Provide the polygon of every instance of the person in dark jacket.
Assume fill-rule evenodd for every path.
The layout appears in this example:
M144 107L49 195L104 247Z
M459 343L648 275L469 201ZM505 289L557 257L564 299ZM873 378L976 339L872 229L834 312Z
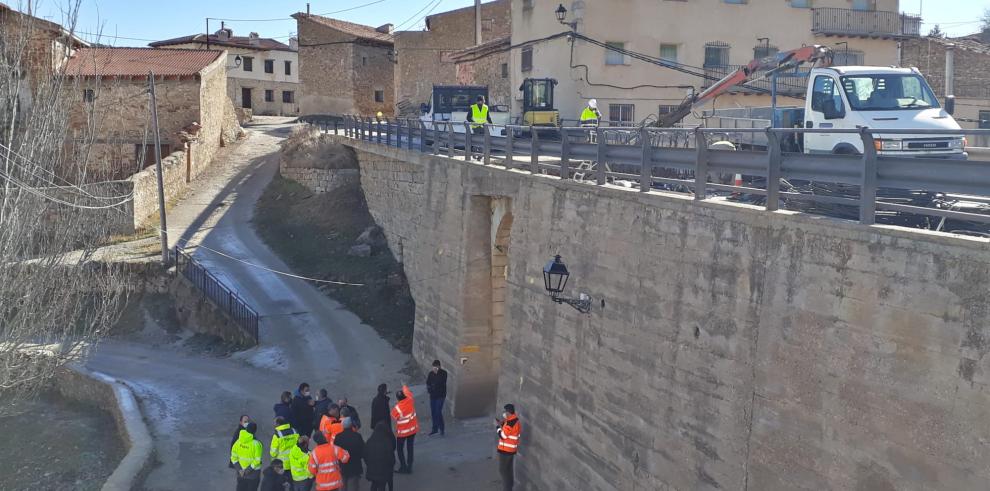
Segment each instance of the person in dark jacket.
M434 435L439 431L440 435L444 435L445 430L442 411L447 389L447 372L441 368L441 364L439 360L434 360L432 369L428 375L426 383L428 392L430 397L432 428L430 435Z
M389 420L385 419L377 423L374 427L373 433L364 445L364 458L366 465L366 477L371 483L371 491L385 491L387 486L389 491L393 490L393 476L395 460L395 438L392 433Z
M337 435L334 441L335 445L347 451L350 455L350 460L346 463L341 463L341 472L344 484L342 490L345 491L356 491L360 489L360 478L363 473L363 465L362 461L364 454L365 443L356 426L352 417L343 418L343 431Z
M387 385L383 383L377 387L378 393L372 401L371 410L371 419L370 421L372 429L376 428L378 422L385 421L390 425L390 409L389 402L390 398L387 392Z
M358 432L361 428L361 422L357 410L353 406L349 405L348 400L346 397L339 399L338 404L340 408L342 417L351 417L353 425Z
M319 428L320 421L332 402L328 395L328 391L324 388L319 389L319 395L314 404L314 412L313 427L314 429Z
M291 411L292 395L289 391L283 391L280 397L280 402L273 406L274 417L282 417L288 422L292 423L292 413Z
M239 436L241 430L246 428L251 421L250 417L247 415L240 415L239 425L233 433L230 444L229 443L228 448L233 446L236 442ZM235 464L228 462L228 466L233 469L235 468Z
M301 435L311 436L313 428L314 410L315 402L310 394L310 387L308 383L301 383L291 403L291 413L292 417L290 420L295 430Z
M278 459L273 459L271 463L264 471L262 475L261 486L260 491L286 491L290 489L291 481L285 471L283 462Z

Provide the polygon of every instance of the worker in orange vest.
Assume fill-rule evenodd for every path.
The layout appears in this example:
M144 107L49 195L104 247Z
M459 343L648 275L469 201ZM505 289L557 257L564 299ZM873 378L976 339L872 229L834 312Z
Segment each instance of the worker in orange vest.
M504 412L501 419L496 418L498 439L499 437L497 449L499 460L499 470L503 483L503 490L508 491L512 491L514 484L514 458L517 452L521 430L521 424L515 413L515 409L513 404L506 404L504 407Z
M418 431L418 421L412 391L404 384L401 391L396 392L397 402L391 412L391 416L396 422L396 447L400 465L398 473L411 474L414 457L414 442L415 436ZM408 462L406 458L406 449L408 453Z
M329 491L341 489L343 485L343 481L340 464L349 462L350 456L348 452L336 446L325 438L322 432L318 432L313 436L318 446L309 454L308 471L315 476L314 491Z
M339 406L336 404L329 404L326 414L322 418L320 422L319 429L324 435L328 442L333 442L336 435L343 431L343 425L340 417Z

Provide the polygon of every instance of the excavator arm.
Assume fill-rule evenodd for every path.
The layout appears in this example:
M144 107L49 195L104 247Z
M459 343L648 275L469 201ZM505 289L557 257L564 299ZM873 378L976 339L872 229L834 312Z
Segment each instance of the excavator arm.
M687 98L679 107L665 115L658 120L658 127L670 127L682 120L694 111L734 87L759 77L766 78L777 72L786 71L806 63L821 63L821 66L831 66L833 59L833 53L829 47L818 45L812 45L789 51L777 53L773 56L755 60L746 65L739 68L700 93Z

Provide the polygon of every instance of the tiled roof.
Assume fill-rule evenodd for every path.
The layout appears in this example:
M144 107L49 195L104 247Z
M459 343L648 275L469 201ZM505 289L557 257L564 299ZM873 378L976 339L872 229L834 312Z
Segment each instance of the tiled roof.
M990 46L979 41L969 37L955 38L926 37L925 39L929 41L944 45L952 44L956 46L956 48L983 54L990 54Z
M157 76L185 76L197 74L221 56L224 51L206 50L148 48L84 48L77 51L69 60L66 66L66 74L70 76L147 76L150 70Z
M221 40L219 36L213 34L209 36L209 44L226 47L232 47L259 50L265 50L294 51L289 46L274 39L268 38L258 38L258 45L251 44L250 37L240 36L232 36L225 40ZM205 34L196 34L148 43L152 47L161 47L182 44L196 43L205 44L207 40Z
M325 26L362 39L389 44L393 44L393 36L376 30L376 28L368 26L316 15L309 15L302 13L293 14L294 18L299 19L304 18Z
M0 16L10 13L20 16L23 19L30 19L40 28L49 30L57 35L61 35L69 38L74 46L90 46L90 44L69 31L59 24L48 20L29 15L14 9L0 1Z

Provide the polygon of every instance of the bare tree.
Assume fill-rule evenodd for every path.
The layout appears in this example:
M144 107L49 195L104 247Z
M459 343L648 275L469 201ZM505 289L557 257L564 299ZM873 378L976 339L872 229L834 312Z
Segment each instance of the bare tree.
M82 126L70 128L70 111L84 101L76 81L64 72L64 61L81 42L73 33L81 0L69 0L62 25L32 17L0 6L0 412L11 407L10 403L38 391L63 363L84 356L89 346L110 328L123 295L116 268L94 259L94 252L119 221L129 197L111 184L87 185L87 153L99 126L99 114L88 118Z

